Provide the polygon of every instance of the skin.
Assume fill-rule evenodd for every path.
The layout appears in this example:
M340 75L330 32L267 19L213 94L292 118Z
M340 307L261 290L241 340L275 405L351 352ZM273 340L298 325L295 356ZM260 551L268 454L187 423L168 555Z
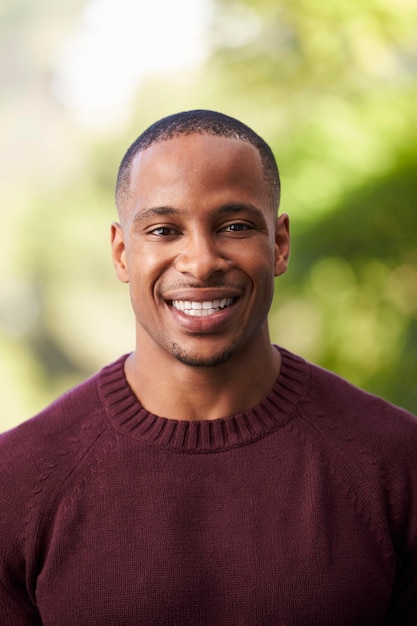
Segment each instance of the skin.
M112 223L111 234L113 260L119 280L129 284L131 300L136 320L136 350L127 359L125 367L127 379L143 406L151 412L169 419L197 420L221 418L246 410L260 402L272 388L280 369L279 352L271 346L267 318L274 290L274 278L286 272L289 253L289 222L287 214L277 216L268 195L259 153L251 144L240 140L215 136L195 134L175 138L154 144L139 154L133 163L129 194L119 209L121 223ZM187 315L182 309L184 301L211 308L210 315L199 316ZM219 309L218 302L230 305Z

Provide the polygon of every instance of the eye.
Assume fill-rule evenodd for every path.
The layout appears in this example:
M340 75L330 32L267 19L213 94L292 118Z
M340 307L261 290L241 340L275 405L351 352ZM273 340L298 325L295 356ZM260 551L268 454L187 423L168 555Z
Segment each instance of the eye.
M249 230L252 228L250 224L238 222L237 223L233 223L229 224L222 229L226 232L240 232L244 231Z
M176 235L177 231L173 228L168 226L159 226L147 232L151 235L154 235L159 237Z

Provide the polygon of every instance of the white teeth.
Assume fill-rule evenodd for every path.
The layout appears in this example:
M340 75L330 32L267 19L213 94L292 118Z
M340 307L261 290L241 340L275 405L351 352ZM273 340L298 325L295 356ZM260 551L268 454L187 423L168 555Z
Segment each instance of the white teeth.
M189 301L173 300L171 305L175 308L182 311L188 315L195 316L205 316L210 315L232 304L233 302L233 298L224 298L219 300L198 302L199 301Z

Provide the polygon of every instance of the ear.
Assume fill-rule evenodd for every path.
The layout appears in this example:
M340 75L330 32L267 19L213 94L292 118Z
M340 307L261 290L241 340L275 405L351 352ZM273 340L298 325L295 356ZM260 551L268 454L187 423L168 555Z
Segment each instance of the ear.
M112 258L116 273L119 280L124 283L129 283L129 274L126 259L126 250L122 226L119 223L115 222L111 226L111 236Z
M278 217L276 224L275 237L275 255L274 274L276 277L282 275L287 270L290 251L290 237L289 218L287 214L283 214Z

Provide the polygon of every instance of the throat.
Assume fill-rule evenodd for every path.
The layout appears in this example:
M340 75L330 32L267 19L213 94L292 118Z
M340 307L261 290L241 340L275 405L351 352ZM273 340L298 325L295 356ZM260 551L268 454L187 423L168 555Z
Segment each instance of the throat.
M157 416L180 421L190 421L213 420L226 417L249 410L266 397L271 390L280 371L281 359L279 351L271 345L266 329L265 338L254 347L239 351L221 364L210 367L186 365L153 341L151 342L147 333L141 333L137 338L137 350L129 355L125 362L125 372L128 383L141 404L146 410Z

